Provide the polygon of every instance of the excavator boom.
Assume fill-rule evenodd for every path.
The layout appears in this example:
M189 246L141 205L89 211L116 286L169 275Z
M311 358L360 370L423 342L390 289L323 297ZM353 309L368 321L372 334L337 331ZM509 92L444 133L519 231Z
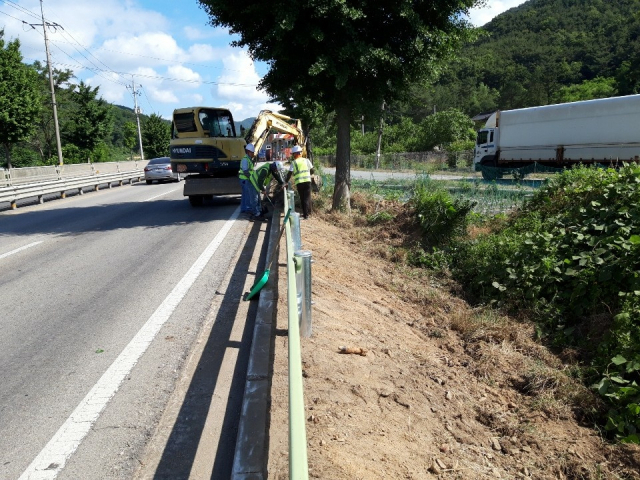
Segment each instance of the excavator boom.
M274 131L280 133L289 134L293 136L295 140L295 144L300 145L303 149L303 156L306 156L306 139L302 130L301 121L269 110L262 110L256 118L245 138L247 143L253 143L257 153L261 150L265 143L269 134Z

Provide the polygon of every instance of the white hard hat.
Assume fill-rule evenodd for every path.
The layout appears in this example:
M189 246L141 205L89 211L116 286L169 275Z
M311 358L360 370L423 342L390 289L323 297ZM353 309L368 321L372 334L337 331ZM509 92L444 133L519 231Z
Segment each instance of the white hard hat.
M302 148L298 145L295 145L292 149L292 153L300 153L302 152Z
M250 152L255 153L255 148L253 144L251 143L250 143L245 146L245 150L249 151Z

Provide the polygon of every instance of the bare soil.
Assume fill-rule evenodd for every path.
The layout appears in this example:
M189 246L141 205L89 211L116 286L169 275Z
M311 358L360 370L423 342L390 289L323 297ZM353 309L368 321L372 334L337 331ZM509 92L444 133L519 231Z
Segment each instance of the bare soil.
M302 351L309 477L325 479L623 479L640 478L640 447L608 443L594 426L594 411L601 406L591 392L571 377L570 352L553 353L535 341L533 326L482 308L474 308L463 301L460 290L448 279L431 276L422 270L403 266L394 247L405 241L408 230L399 225L368 226L357 212L351 216L319 212L301 224L303 248L312 251L313 336L302 340ZM271 400L268 479L289 479L288 441L287 307L284 295L278 300L277 327ZM286 292L286 271L282 262L279 270L279 292Z

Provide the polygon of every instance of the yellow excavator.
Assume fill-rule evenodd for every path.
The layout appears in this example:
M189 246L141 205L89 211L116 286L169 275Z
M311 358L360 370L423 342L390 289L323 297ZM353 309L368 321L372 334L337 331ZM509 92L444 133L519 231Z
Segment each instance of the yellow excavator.
M250 128L246 136L238 136L231 112L225 108L204 107L174 109L170 145L170 157L173 171L185 176L183 195L188 197L192 206L201 205L205 199L220 195L241 195L238 173L246 144L253 143L257 154L264 147L270 133L283 133L293 136L293 143L303 147L303 155L306 155L307 142L301 127L300 120L267 110L261 111Z

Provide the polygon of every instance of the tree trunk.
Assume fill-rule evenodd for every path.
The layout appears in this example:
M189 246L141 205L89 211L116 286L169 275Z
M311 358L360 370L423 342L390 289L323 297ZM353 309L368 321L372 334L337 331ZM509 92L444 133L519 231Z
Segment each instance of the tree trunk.
M9 171L12 168L10 154L10 148L8 144L3 144L5 152L5 156L7 168Z
M337 135L336 164L335 183L332 207L333 211L345 210L350 214L350 130L351 110L349 104L345 101L340 101L336 109L337 119Z

